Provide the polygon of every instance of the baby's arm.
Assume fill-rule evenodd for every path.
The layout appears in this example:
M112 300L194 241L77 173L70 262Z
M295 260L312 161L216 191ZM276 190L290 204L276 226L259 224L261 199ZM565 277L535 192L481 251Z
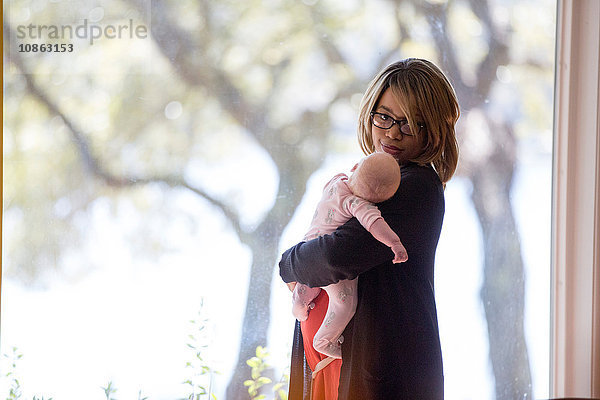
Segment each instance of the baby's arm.
M347 202L349 210L365 228L379 241L390 247L394 254L393 263L405 262L408 258L407 253L397 234L393 231L381 215L380 211L374 204L355 196L351 196L350 200Z
M368 230L376 239L391 248L395 256L392 262L397 263L408 261L408 256L405 248L397 235L382 217L377 219L373 222Z

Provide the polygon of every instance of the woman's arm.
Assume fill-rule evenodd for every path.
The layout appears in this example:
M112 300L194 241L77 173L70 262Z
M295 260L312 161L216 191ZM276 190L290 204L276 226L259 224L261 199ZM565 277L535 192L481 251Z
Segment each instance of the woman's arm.
M387 261L391 262L393 255L389 247L375 239L356 219L352 218L331 234L322 236L306 242L302 242L284 252L280 264L280 275L285 282L297 281L312 287L325 286L346 279L355 279L359 274ZM385 218L394 230L394 221L399 219L399 214L391 211L385 214ZM393 210L395 197L385 202L385 209Z
M354 279L360 274L382 264L392 265L393 254L388 247L374 238L356 219L352 218L334 232L306 242L302 242L285 251L279 264L281 277L286 282L296 281L312 287L329 285L344 279ZM435 254L435 246L428 242L434 239L430 231L440 229L443 216L443 190L435 171L429 167L409 166L403 167L402 182L396 194L390 199L378 205L382 215L393 231L399 235L410 256L407 262L396 268L410 268L414 265L420 265L424 258L431 259Z

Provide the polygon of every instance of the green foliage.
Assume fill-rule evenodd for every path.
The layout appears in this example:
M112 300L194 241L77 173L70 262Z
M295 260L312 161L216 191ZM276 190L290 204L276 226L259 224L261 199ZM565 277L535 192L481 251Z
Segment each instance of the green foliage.
M248 387L248 392L252 400L267 399L266 395L260 393L260 389L264 386L272 383L271 379L263 375L263 372L270 367L266 361L269 355L268 351L265 347L259 346L256 349L255 356L246 361L247 365L251 367L251 379L244 381L244 385ZM288 396L287 390L289 379L289 374L284 374L280 380L280 381L272 386L272 391L274 394L273 400L287 400Z
M200 307L196 319L190 321L193 331L188 337L189 341L186 345L191 352L191 359L186 362L186 366L190 371L190 376L183 383L189 386L190 393L187 400L200 400L206 395L213 399L217 398L211 391L211 382L212 374L218 374L219 372L214 370L205 359L204 353L209 346L208 323L208 318L204 317L203 300L201 300Z
M288 400L289 375L288 373L284 373L281 378L280 381L275 384L272 389L275 395L274 400Z
M213 400L218 398L211 392L210 383L211 374L220 373L214 370L206 361L203 354L208 347L209 338L207 326L208 326L208 318L204 317L203 306L203 301L200 302L200 309L196 318L190 321L193 328L193 333L188 336L189 341L186 346L192 351L192 357L190 361L186 362L186 367L191 371L191 375L183 383L189 386L191 391L189 395L186 399L191 400L199 400L204 399L206 395ZM6 400L16 400L21 398L22 394L20 381L16 378L16 373L17 361L23 357L23 354L18 351L17 347L12 347L12 354L4 354L4 358L9 359L10 365L5 377L12 379L11 386ZM113 396L117 391L113 382L109 381L106 386L101 388L104 392L106 400L118 400ZM148 400L148 397L143 397L140 389L137 400ZM33 400L44 400L44 396L40 399L34 396Z
M196 319L190 321L195 331L187 337L191 340L186 346L193 351L193 359L185 364L192 372L191 376L182 383L190 386L191 392L186 400L200 400L207 396L213 400L217 399L215 394L211 393L210 382L210 374L217 373L203 358L203 352L208 346L206 342L207 338L206 331L208 320L203 315L201 302L201 308ZM263 386L273 383L271 379L263 375L264 371L271 366L266 362L270 354L264 346L257 346L255 356L246 361L247 365L251 368L251 379L245 381L244 385L248 387L248 392L252 400L267 399L266 395L258 393ZM9 360L10 366L4 377L12 379L8 395L5 400L16 400L22 397L21 385L16 376L17 361L23 358L23 354L18 351L17 347L12 347L12 354L3 354L4 358ZM284 373L279 381L272 386L273 400L288 400L288 395L287 389L289 381L289 373ZM118 400L113 396L117 391L113 381L109 381L105 387L101 387L107 400ZM33 400L53 400L52 396L48 398L33 396ZM140 389L137 400L148 400L148 397L143 397ZM209 378L207 387L206 378Z
M111 381L109 381L106 387L102 387L106 397L106 400L117 400L110 395L114 394L117 390L117 389L113 387L113 382Z
M116 393L117 390L112 381L109 381L106 387L101 387L102 391L103 390L106 397L106 400L117 400L116 398L112 397L112 394ZM148 397L142 397L142 393L141 389L138 393L138 397L137 400L148 400Z
M270 378L262 376L262 372L268 367L266 360L268 353L266 349L259 345L256 349L256 356L246 361L247 365L251 367L251 379L245 381L244 385L248 387L248 392L250 395L252 400L258 400L267 398L264 394L259 394L259 389L263 386L272 382Z
M206 343L206 328L208 320L203 315L202 310L198 312L198 318L190 321L195 331L187 337L191 340L187 345L194 353L193 359L185 364L192 371L192 375L183 383L190 386L191 392L187 398L189 400L202 400L206 394L213 400L217 399L214 393L210 393L210 379L207 387L205 378L212 373L219 373L204 361L202 352L208 347ZM266 362L269 354L266 348L262 346L257 346L255 356L246 361L251 370L251 379L245 381L244 385L248 387L248 392L252 400L267 399L266 395L258 393L263 386L273 383L271 379L263 375L264 371L271 366ZM16 376L17 361L24 356L18 351L17 347L13 347L10 355L6 354L2 355L10 361L10 367L5 376L12 379L10 389L6 400L16 400L22 397L21 385ZM289 374L284 373L281 379L272 386L273 400L288 400L287 388L289 381ZM113 381L109 381L105 387L101 387L107 400L118 400L113 396L117 391ZM53 398L48 398L33 396L33 400L53 400ZM148 400L148 397L143 397L140 389L137 400Z
M9 361L9 366L8 371L5 375L5 377L11 380L11 384L9 390L6 400L16 400L21 398L22 394L21 385L19 380L16 376L17 362L23 358L23 354L19 352L17 347L13 346L11 355L4 353L3 357ZM45 399L43 396L40 398L34 395L32 400L54 400L52 397Z
M141 389L138 393L138 400L148 400L148 397L142 397L142 394Z
M19 352L17 347L12 347L12 354L3 354L4 358L9 359L10 365L8 371L5 375L6 378L10 379L11 382L8 395L6 400L16 400L21 398L22 394L21 385L16 375L17 367L17 363L23 356L23 354Z

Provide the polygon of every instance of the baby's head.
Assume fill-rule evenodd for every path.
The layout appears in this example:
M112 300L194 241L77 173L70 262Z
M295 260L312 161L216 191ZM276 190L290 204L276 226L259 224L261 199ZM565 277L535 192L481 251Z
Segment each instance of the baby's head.
M380 152L376 152L362 159L355 167L348 181L348 185L355 195L371 202L378 203L386 200L393 196L399 186L401 177L400 168L397 161L389 154Z

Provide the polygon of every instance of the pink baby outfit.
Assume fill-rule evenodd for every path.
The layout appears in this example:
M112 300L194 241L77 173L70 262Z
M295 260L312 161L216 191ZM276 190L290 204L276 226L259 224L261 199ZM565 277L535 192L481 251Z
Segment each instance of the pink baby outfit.
M348 176L342 173L335 176L326 184L309 229L303 240L310 240L322 235L331 233L350 219L354 217L376 238L389 247L401 245L399 238L384 221L377 207L372 203L354 195L347 184ZM341 358L341 349L340 344L343 340L341 334L355 313L357 302L357 279L340 281L322 288L327 292L329 299L327 314L321 326L315 335L313 343L314 348L321 353L334 358ZM306 320L314 298L319 294L321 288L311 288L303 284L297 283L293 293L293 314L300 321Z

